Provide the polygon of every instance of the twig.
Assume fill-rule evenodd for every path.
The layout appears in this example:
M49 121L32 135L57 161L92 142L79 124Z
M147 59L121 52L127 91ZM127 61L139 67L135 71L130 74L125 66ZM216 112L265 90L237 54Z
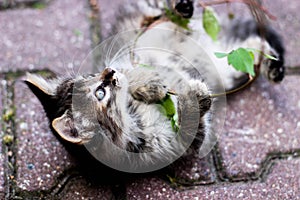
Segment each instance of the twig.
M223 4L228 3L242 3L246 4L250 6L253 6L264 12L270 19L275 20L276 20L276 17L269 12L266 8L255 1L249 0L212 0L208 2L205 2L199 1L198 5L204 8L208 6Z
M229 95L236 93L246 88L252 84L258 77L258 75L257 75L253 77L250 74L249 76L249 80L244 84L237 88L227 91L223 93L215 94L211 94L210 96L211 98L215 98Z
M291 67L286 67L286 71L285 74L288 75L300 75L300 64L299 66Z

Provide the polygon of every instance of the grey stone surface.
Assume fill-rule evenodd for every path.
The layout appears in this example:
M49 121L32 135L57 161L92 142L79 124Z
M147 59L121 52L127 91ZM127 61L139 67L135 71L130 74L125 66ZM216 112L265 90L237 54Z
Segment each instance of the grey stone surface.
M49 189L55 185L58 177L65 170L71 167L73 163L71 157L62 145L50 130L48 120L39 101L32 93L23 82L17 82L15 86L15 105L17 109L16 112L16 132L18 133L17 156L17 165L18 167L16 180L18 187L23 190L45 190Z
M197 187L181 190L177 190L173 188L167 183L154 177L152 178L138 180L129 184L127 189L128 199L150 199L154 200L167 199L179 200L200 199L221 199L225 200L230 199L264 199L268 200L279 199L300 199L300 182L299 184L300 176L300 159L289 159L285 160L280 160L276 161L271 169L270 173L266 179L260 182L253 182L239 183L225 184L221 183L208 186L195 186Z
M213 162L212 155L210 154L203 158L199 158L195 153L193 154L187 156L187 157L180 159L173 164L172 169L174 172L174 181L178 184L184 184L188 185L197 184L201 184L199 183L206 184L213 183L215 180L214 167Z
M101 22L101 33L104 39L110 36L113 27L113 23L114 25L116 21L116 15L120 15L118 13L118 8L122 5L126 6L128 0L114 0L114 1L113 5L110 0L97 0L100 11L99 13Z
M95 200L101 199L106 200L114 199L113 194L110 188L111 187L92 184L84 179L82 178L74 178L68 182L63 191L59 196L60 199L69 200L80 200L84 199Z
M300 94L295 86L300 84L299 76L287 77L284 82L278 85L273 85L269 83L261 78L250 88L228 98L227 116L223 133L219 138L220 150L224 160L224 165L230 175L235 176L247 173L257 172L260 168L260 166L265 159L268 153L275 152L287 152L300 149L300 143L299 139L300 135Z
M0 71L19 70L50 69L61 74L77 74L82 63L90 51L89 13L88 4L86 1L67 0L52 0L46 8L42 9L13 9L0 12L0 18L2 22L0 25L0 31L1 39L0 44L1 48L0 53Z

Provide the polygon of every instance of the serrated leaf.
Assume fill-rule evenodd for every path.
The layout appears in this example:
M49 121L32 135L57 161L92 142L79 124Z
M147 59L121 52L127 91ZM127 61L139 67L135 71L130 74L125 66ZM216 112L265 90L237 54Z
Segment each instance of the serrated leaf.
M219 32L220 32L221 28L214 11L211 7L207 7L203 9L203 16L202 20L204 29L209 36L215 41L217 40Z
M228 64L232 65L236 70L248 73L252 76L255 76L254 65L254 56L253 52L251 52L244 48L240 48L238 49L233 51L229 53L228 58Z
M228 56L228 53L214 52L216 53L214 53L217 58L223 58Z

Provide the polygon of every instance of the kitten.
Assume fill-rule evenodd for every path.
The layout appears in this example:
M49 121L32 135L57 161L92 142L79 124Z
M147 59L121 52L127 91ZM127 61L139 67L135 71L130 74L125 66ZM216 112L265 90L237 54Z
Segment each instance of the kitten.
M97 143L100 147L93 152L98 159L114 166L118 166L120 159L130 156L130 152L134 153L130 159L122 161L123 164L129 162L134 168L141 167L148 167L153 163L163 163L173 161L186 150L196 137L200 145L208 131L205 125L207 119L206 112L210 109L211 103L207 86L201 80L187 80L178 75L173 75L172 69L165 67L154 69L140 68L132 70L125 70L121 72L111 68L106 68L102 73L85 76L79 76L73 79L59 79L47 80L34 74L27 74L26 83L42 103L53 128L63 139L72 143L90 145ZM162 111L161 101L163 101L171 90L176 90L176 95L169 94L179 115L178 125L182 128L177 134L169 119ZM115 163L110 160L112 158L117 159Z
M243 73L234 71L224 60L219 60L214 57L213 53L217 51L225 51L238 47L261 48L262 43L266 52L277 57L279 61L265 62L262 71L269 79L275 82L281 81L284 75L283 60L284 50L279 36L270 27L266 27L266 40L260 39L257 23L250 21L236 21L232 23L224 34L224 38L219 39L224 43L214 44L203 32L198 19L191 19L191 31L184 30L170 21L162 21L141 34L137 31L129 32L135 34L134 43L135 48L144 50L124 53L125 49L114 55L110 62L105 63L104 68L102 72L89 75L81 75L71 78L62 78L46 79L37 75L27 73L26 83L42 103L50 122L50 126L63 140L80 145L85 145L93 156L111 167L127 171L149 171L169 164L180 156L184 155L187 149L197 150L204 145L209 150L211 134L210 121L212 116L211 111L216 101L212 101L210 96L211 92L218 92L221 84L219 73L226 89L234 88L246 77ZM162 1L138 1L132 8L121 12L127 17L119 20L117 26L119 31L132 28L140 28L146 18L153 16L158 19L164 10L160 8ZM175 7L183 17L190 18L194 11L191 1L180 1ZM171 101L175 111L172 116L168 116L168 110L162 105L166 101ZM204 44L205 50L199 50L195 43ZM173 50L168 52L161 49ZM123 41L125 45L130 41ZM215 65L210 60L214 61Z

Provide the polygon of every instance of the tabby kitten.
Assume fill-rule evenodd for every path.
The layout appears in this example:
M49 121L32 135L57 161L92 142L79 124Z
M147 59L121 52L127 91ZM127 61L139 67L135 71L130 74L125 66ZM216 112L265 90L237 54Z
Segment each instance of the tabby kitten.
M41 102L49 119L51 128L64 140L79 145L85 145L93 156L111 167L126 171L144 172L154 170L169 164L179 157L185 155L186 149L198 150L201 146L205 146L209 149L211 131L210 126L212 101L210 97L211 91L216 92L220 82L219 73L226 89L230 89L235 87L248 76L234 70L223 60L217 60L212 53L219 51L226 52L237 47L260 48L263 44L265 52L278 57L277 61L264 61L262 71L271 81L278 82L282 80L284 73L284 50L279 36L270 27L266 27L266 40L262 40L256 23L252 21L234 21L229 26L218 44L214 43L203 31L198 18L192 19L190 25L191 30L188 31L165 19L151 26L142 34L136 31L134 48L145 50L134 52L132 57L132 52L126 53L122 61L106 62L102 72L89 75L81 75L71 78L60 78L48 79L32 74L27 74L26 83ZM161 1L152 1L139 1L131 7L121 11L122 17L115 26L115 31L127 30L131 28L141 28L145 23L145 19L160 19L164 12L161 8ZM193 17L193 2L189 1L178 1L174 9L185 18ZM172 102L175 112L168 115L169 110L162 104L167 101ZM195 41L200 45L204 46L204 51L195 48ZM171 54L157 49L173 50ZM182 54L186 57L189 62L183 61ZM138 67L136 63L144 65Z
M63 139L75 144L85 144L93 149L96 141L98 148L90 151L99 159L109 165L115 166L128 164L135 169L151 167L154 162L154 167L159 163L169 163L183 154L195 138L201 144L208 130L206 125L207 117L206 113L211 106L211 102L207 86L201 81L193 79L187 80L178 75L172 76L172 70L165 67L154 69L140 68L132 70L124 70L122 73L112 68L106 68L102 73L85 76L81 76L71 79L58 79L46 80L38 75L28 74L26 83L42 103L53 128ZM172 126L169 117L162 112L163 108L160 103L170 95L179 116L178 124L183 130L176 132ZM170 94L172 90L177 90L177 95ZM127 157L131 159L121 160Z

